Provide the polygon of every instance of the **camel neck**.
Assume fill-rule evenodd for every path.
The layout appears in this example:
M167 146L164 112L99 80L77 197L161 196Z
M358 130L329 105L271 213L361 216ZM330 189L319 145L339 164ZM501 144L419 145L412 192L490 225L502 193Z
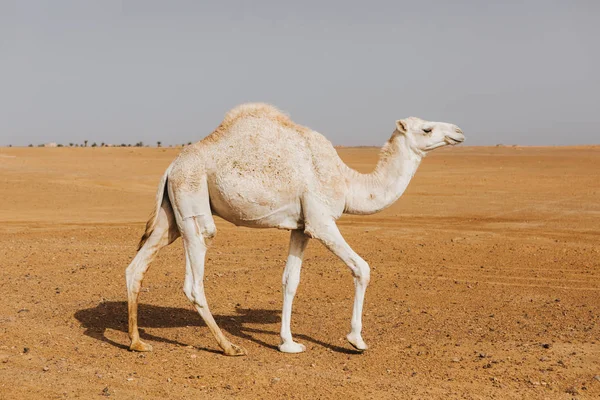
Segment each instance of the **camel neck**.
M354 214L371 214L376 213L390 206L403 194L420 164L423 155L412 149L407 139L404 135L395 132L391 139L381 149L378 163L373 172L369 174L362 174L348 167L346 172L349 188L346 198L346 204L345 213Z

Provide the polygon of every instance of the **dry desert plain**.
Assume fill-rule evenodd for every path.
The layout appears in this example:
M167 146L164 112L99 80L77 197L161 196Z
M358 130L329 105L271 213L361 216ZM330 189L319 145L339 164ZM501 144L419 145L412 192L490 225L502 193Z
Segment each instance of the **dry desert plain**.
M115 398L119 399L210 398L315 398L531 399L600 398L600 146L556 148L460 147L436 151L425 159L404 196L395 205L375 216L342 216L339 225L347 240L372 266L372 279L365 302L364 337L371 348L360 355L345 340L352 311L353 281L345 266L316 241L309 244L291 325L297 340L307 345L306 353L291 355L277 352L281 299L281 279L289 235L286 231L241 229L217 219L218 233L208 256L206 286L208 300L217 321L233 342L248 349L247 357L229 358L221 355L215 341L182 292L184 265L181 239L162 251L148 272L141 295L140 318L142 337L155 347L152 353L128 352L125 271L154 203L156 184L179 148L1 148L0 156L0 399ZM378 150L370 148L340 148L340 156L351 166L366 173L375 165Z

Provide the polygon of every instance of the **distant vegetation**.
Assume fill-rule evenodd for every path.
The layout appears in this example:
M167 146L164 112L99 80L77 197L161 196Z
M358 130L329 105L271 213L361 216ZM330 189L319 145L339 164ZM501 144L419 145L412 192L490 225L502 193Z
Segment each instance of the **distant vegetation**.
M54 143L46 143L34 145L35 144L30 144L26 147L88 147L88 140L84 140L82 144L78 143L70 142L68 144ZM97 142L93 142L89 147L95 148L98 147L150 147L150 145L144 145L143 141L140 141L134 144L127 143L115 144L108 144L104 142L97 144ZM187 144L175 145L168 145L168 147L184 147L193 143L189 141ZM160 141L156 141L156 147L160 148L163 147L163 143ZM7 147L14 147L10 143Z

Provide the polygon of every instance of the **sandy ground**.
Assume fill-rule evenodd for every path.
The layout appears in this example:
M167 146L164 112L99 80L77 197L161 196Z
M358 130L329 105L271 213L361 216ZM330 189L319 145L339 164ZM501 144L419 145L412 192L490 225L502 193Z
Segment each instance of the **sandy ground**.
M375 216L344 216L339 223L346 240L372 265L372 279L365 304L364 337L371 349L359 355L345 340L351 313L353 285L349 271L317 242L310 242L291 324L297 340L307 345L305 354L290 355L277 352L281 298L280 281L287 250L288 232L273 230L250 230L217 220L219 231L208 258L206 286L208 299L217 321L233 342L248 349L248 357L226 358L181 291L185 266L180 239L161 253L146 276L140 306L142 337L154 346L154 352L142 354L127 351L126 298L124 275L153 204L157 182L178 149L88 148L84 149L2 148L0 156L0 398L232 398L439 398L556 399L600 397L600 147L558 148L457 148L440 150L426 158L404 196L394 206ZM375 165L377 149L340 149L341 158L364 173Z

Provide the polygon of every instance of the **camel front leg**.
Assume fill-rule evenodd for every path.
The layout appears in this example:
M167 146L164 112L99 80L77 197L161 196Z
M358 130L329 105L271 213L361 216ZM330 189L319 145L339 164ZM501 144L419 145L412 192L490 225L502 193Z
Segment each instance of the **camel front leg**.
M281 352L288 353L297 353L305 351L305 346L299 343L293 341L291 331L291 315L293 302L300 279L301 266L304 252L308 243L309 237L299 230L292 230L290 240L289 252L282 280L283 292L283 301L281 327L281 342L278 347Z
M355 294L351 324L351 331L347 336L348 341L358 350L366 350L368 347L362 338L361 334L362 328L362 316L365 293L370 280L370 270L369 266L361 257L356 254L346 242L340 232L333 219L325 222L321 222L314 225L307 225L306 232L311 236L322 242L325 246L342 260L350 269L354 277L355 289Z

